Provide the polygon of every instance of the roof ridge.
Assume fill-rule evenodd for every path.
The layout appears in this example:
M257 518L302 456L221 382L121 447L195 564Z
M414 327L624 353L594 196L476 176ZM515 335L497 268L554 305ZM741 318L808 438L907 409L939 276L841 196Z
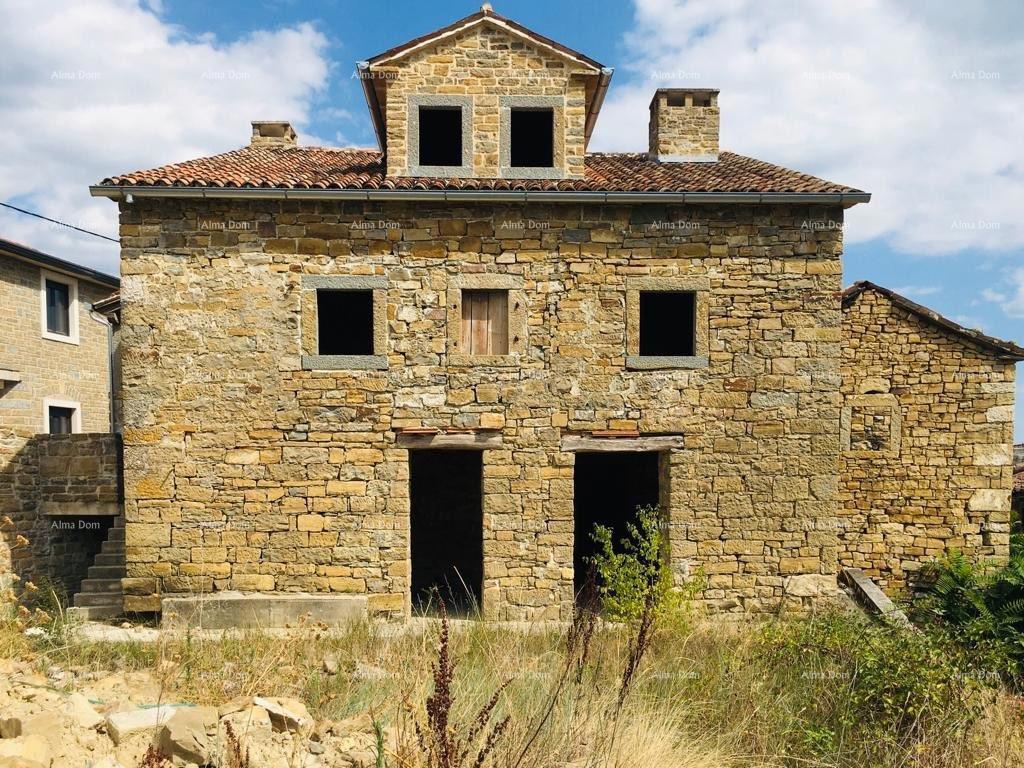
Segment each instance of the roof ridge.
M842 307L848 307L865 291L872 290L885 296L897 306L929 322L933 325L951 334L967 340L976 345L1000 352L1006 357L1020 361L1024 360L1024 348L1013 342L990 336L978 330L968 328L946 317L934 310L918 303L892 290L868 280L859 280L842 291Z

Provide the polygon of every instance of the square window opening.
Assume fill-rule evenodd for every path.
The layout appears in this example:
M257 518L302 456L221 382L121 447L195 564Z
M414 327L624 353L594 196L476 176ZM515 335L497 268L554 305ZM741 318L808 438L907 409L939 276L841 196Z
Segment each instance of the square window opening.
M373 292L369 290L317 290L318 351L319 355L373 355Z
M540 167L549 168L554 166L554 113L552 109L521 109L513 108L510 112L510 162L512 167Z
M48 432L51 434L72 434L73 430L73 421L75 413L75 409L70 407L48 406Z
M71 292L68 284L46 278L45 284L46 318L47 332L70 337L71 330L70 317Z
M463 353L473 355L507 355L509 350L508 317L508 290L462 290L462 326L461 341Z
M644 356L694 356L696 352L696 296L694 292L644 291L640 293L639 344L639 355Z
M419 129L418 140L419 152L418 165L423 166L460 167L463 163L462 107L424 107L420 106L419 111Z

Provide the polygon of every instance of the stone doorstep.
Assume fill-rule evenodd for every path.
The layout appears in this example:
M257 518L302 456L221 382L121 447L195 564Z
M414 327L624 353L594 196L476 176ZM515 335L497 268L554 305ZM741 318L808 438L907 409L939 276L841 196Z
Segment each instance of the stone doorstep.
M302 593L256 593L220 592L212 595L164 597L161 601L161 629L277 629L293 626L305 620L329 626L341 626L368 616L368 601L366 595L318 595Z

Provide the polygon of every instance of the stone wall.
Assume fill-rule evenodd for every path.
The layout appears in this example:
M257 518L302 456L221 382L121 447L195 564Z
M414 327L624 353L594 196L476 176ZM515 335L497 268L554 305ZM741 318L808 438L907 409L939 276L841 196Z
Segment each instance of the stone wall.
M840 500L840 565L862 568L889 591L901 589L925 563L953 547L976 557L1005 559L1008 554L1015 365L893 304L889 298L868 288L844 308L842 450Z
M137 200L121 207L127 609L157 610L161 593L224 589L368 594L371 610L409 611L409 467L398 433L407 428L484 429L501 443L483 450L484 612L492 618L566 617L572 605L573 453L562 449L563 436L607 429L685 436L663 461L663 497L674 569L680 581L701 568L709 579L704 597L720 609L771 610L781 603L788 583L835 578L837 551L835 526L838 454L841 236L838 229L807 227L807 220L841 220L842 210L819 207L506 206L480 204ZM362 275L386 277L386 370L302 370L304 275ZM627 281L638 278L705 280L708 361L693 369L631 370L627 368ZM484 274L512 276L522 287L526 337L504 358L451 355L447 299L460 278ZM216 231L197 224L217 219L250 224Z
M118 436L110 434L38 435L26 437L9 430L0 430L0 517L9 520L0 525L0 574L16 574L23 580L49 580L62 584L70 594L76 589L106 529L121 512L121 450ZM28 543L19 543L20 536Z
M418 139L410 133L410 97L435 99L432 104L448 103L461 106L468 99L468 129L463 132L470 140L471 168L458 172L460 176L495 178L502 176L501 147L508 142L507 127L503 135L502 100L522 99L516 106L555 106L555 163L558 177L581 179L584 175L586 79L594 80L594 73L583 75L564 59L541 53L531 46L491 26L478 26L453 40L446 40L413 53L394 66L374 67L374 71L386 81L387 171L388 176L424 175L415 171L416 153L410 153L410 143ZM441 173L436 168L430 175Z
M21 381L0 390L0 428L13 429L26 436L49 430L44 418L43 399L48 398L77 402L81 408L81 432L105 432L111 429L108 327L90 316L91 304L107 296L114 290L78 279L78 314L79 344L71 344L42 337L40 271L39 267L0 253L0 368L16 370L22 377Z

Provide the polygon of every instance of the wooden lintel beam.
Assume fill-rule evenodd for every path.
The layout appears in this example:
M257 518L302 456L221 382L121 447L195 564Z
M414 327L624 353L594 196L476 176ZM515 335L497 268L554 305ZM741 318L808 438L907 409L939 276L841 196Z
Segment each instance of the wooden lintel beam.
M472 433L452 433L420 434L398 433L397 442L398 447L423 449L427 448L476 449L501 448L503 444L501 432L476 432Z
M655 451L662 451L684 447L684 437L680 435L666 435L631 437L598 437L583 435L564 435L561 441L561 451L566 452L590 452L611 451L632 452Z

